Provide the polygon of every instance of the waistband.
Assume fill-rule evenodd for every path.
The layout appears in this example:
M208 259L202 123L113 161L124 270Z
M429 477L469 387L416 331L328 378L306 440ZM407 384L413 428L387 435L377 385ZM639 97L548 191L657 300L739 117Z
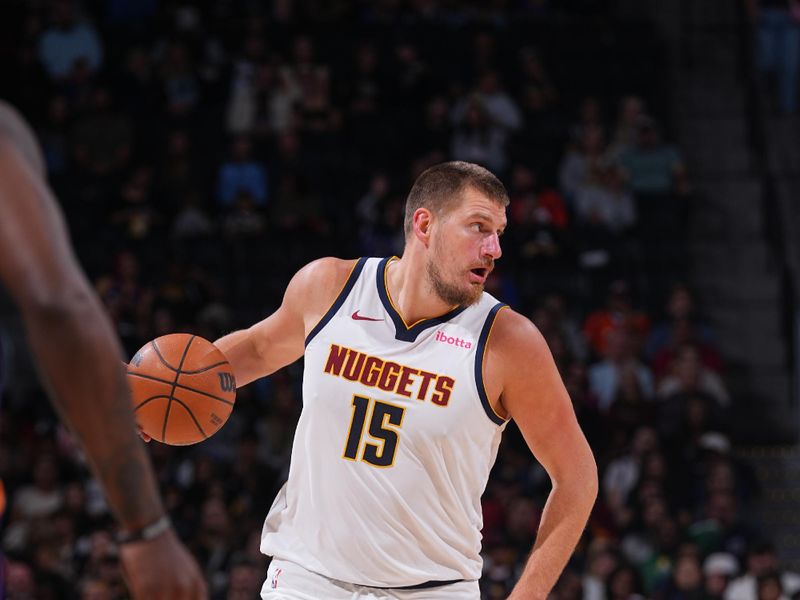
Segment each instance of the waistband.
M433 580L414 585L395 587L386 587L368 586L364 586L378 589L399 590L405 590L424 589L444 586L466 581L462 579L455 580L445 580L441 581Z

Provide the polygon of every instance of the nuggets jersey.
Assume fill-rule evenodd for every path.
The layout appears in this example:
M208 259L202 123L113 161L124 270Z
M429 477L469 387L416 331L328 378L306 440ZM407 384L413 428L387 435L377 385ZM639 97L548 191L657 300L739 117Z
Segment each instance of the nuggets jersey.
M485 292L475 305L457 308L440 317L407 325L393 305L386 286L386 270L391 258L362 258L357 262L336 301L306 339L302 411L295 434L288 480L274 501L262 531L261 552L299 564L306 569L339 581L377 587L406 587L431 581L478 580L482 569L480 554L482 521L481 500L505 424L489 404L483 383L483 354L496 314L504 305Z

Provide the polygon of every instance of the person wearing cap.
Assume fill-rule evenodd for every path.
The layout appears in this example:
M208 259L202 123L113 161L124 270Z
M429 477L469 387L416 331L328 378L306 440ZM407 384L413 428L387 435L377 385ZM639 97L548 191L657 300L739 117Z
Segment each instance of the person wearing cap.
M786 597L790 597L800 590L800 575L780 569L776 552L774 545L768 541L761 541L750 546L747 555L747 571L741 576L731 581L724 594L724 600L756 600L758 596L758 589L757 582L758 578L773 572L779 573L782 592Z
M726 589L730 583L731 579L737 575L739 570L738 562L732 554L723 552L718 552L709 555L703 563L704 589L707 600L722 600Z

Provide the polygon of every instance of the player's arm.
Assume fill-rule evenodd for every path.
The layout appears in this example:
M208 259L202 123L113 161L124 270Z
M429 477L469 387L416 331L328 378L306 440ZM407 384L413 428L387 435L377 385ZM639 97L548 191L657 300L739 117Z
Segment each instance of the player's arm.
M37 144L26 123L7 105L0 101L0 279L20 308L32 351L56 409L81 442L118 521L127 532L154 532L152 540L127 543L120 550L134 599L183 600L207 598L204 583L198 568L171 529L141 529L165 516L150 463L136 432L132 407L121 364L122 353L110 323L72 253L61 213L45 182L43 161Z
M32 349L45 381L51 389L53 401L66 421L79 437L106 490L112 508L123 525L134 529L153 521L164 513L146 455L136 435L131 404L128 398L121 362L121 352L110 324L88 282L83 275L71 250L61 214L38 169L29 161L7 128L0 128L0 277L21 310Z
M490 387L492 379L500 389L489 390L490 397L500 397L498 411L507 413L515 421L534 455L546 470L552 482L552 489L544 509L533 551L523 572L509 599L513 600L546 598L566 564L583 531L597 495L598 488L597 469L591 450L579 426L569 397L544 338L530 321L512 310L504 309L498 314L487 350L485 367Z
M233 369L237 387L241 387L255 380L268 375L297 360L303 355L306 336L335 301L356 262L327 257L311 262L295 274L287 287L281 306L271 315L247 329L236 331L213 342L225 355Z

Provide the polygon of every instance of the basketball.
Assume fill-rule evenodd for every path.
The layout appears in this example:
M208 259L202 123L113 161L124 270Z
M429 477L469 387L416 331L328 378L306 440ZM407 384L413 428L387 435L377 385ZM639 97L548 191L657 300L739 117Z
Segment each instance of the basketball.
M218 431L229 417L235 402L236 387L232 368L220 350L204 338L189 334L171 334L151 340L135 354L127 368L127 379L131 392L137 421L144 432L153 439L171 445L189 445L203 441Z

